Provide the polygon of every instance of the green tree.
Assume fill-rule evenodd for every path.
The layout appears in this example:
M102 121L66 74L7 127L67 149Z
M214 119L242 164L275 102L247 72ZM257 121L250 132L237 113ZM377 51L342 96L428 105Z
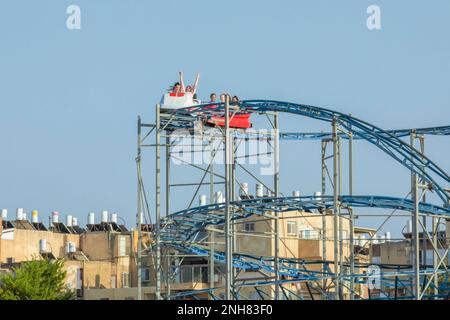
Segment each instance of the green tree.
M61 259L51 261L44 259L34 259L23 263L19 268L13 268L13 272L0 276L0 300L63 300L74 299L75 293L67 288L64 281L66 273L63 269L64 261Z

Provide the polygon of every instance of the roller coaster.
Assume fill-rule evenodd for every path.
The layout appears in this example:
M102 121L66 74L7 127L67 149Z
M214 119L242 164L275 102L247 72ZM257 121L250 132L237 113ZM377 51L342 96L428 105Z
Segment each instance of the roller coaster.
M423 149L423 138L428 135L450 136L450 126L394 130L384 130L363 120L332 110L308 105L268 100L246 100L231 106L229 102L197 105L161 113L160 106L156 106L154 124L143 123L138 117L137 171L138 175L138 229L141 233L144 215L151 216L141 168L143 147L149 147L155 150L154 164L155 168L154 245L150 250L155 262L157 299L196 299L205 294L212 299L248 299L242 288L251 287L263 299L450 299L450 285L448 263L449 248L437 240L440 222L450 220L450 178L447 172L426 156ZM311 196L284 196L281 190L278 169L273 172L273 186L268 186L237 161L236 150L238 140L265 138L271 147L278 167L280 140L320 140L322 144L322 194ZM397 265L354 261L360 247L355 249L354 228L354 209L371 208L389 210L386 220L398 211L410 216L412 222L411 243L411 264ZM364 140L381 150L411 173L411 191L405 198L371 195L354 195L352 183L353 140ZM218 139L224 152L223 175L214 170L213 160L218 150L211 148L211 160L205 167L185 161L185 165L200 171L202 175L201 182L183 185L194 187L195 192L187 208L176 212L170 212L170 189L181 184L171 184L170 167L171 152L180 129L192 135L210 145ZM315 260L280 256L280 215L287 212L308 212L333 219L333 259ZM216 272L224 279L224 285L219 285L213 280L208 288L171 292L166 284L164 295L161 291L164 271L168 280L180 270L175 266L163 268L162 250L169 256L174 252L179 256L196 256L208 260L210 274ZM257 217L273 221L274 255L266 256L236 252L236 224ZM331 132L280 132L278 115L283 113L302 116L331 124ZM237 112L266 117L274 135L262 137L257 131L242 130L230 127L230 121ZM236 187L243 191L235 173L238 167L267 188L269 194L258 197L241 197L237 195ZM349 192L346 196L342 191L341 144L344 140L348 143L349 173ZM377 297L364 295L354 288L359 284L366 284L375 279L371 272L375 264L381 271L376 276L380 284ZM342 258L342 245L341 220L345 217L350 222L349 259ZM161 218L161 149L165 149L165 216ZM220 112L224 118L223 126L219 127L220 136L209 136L205 127ZM421 262L420 241L430 242L432 246L433 265ZM193 202L202 186L210 186L210 202L193 208ZM225 190L225 200L213 203L214 185L223 183ZM333 160L332 175L328 175L333 194L326 195L327 160ZM241 277L247 271L259 274L256 278ZM307 291L306 295L292 290L292 284ZM326 147L329 142L333 147L332 154L326 157ZM221 234L222 245L218 245L214 234ZM430 219L433 229L428 232L426 224ZM425 194L429 194L435 203L430 203ZM409 143L400 138L410 137ZM152 135L154 142L146 143ZM138 254L142 251L140 240ZM418 140L421 147L415 147ZM369 240L364 246L371 245Z

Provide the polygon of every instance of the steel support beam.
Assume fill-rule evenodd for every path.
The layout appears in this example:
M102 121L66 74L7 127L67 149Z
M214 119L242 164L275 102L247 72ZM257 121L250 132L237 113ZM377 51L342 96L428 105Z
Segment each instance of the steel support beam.
M156 233L156 286L155 291L156 299L159 300L161 299L161 257L160 224L160 220L161 182L160 154L160 106L158 103L156 106L155 149L155 213L156 219L155 223L156 225L155 229Z
M138 115L137 128L137 155L136 159L137 165L137 182L138 180L137 189L137 214L136 214L138 234L137 259L137 299L142 300L142 264L142 232L141 228L142 218L142 209L141 204L142 198L142 188L141 183L142 179L141 174L141 119Z
M333 119L332 124L333 155L333 233L334 237L333 241L334 245L334 268L335 296L335 300L339 300L341 298L340 289L340 276L339 253L339 234L338 230L339 226L339 219L338 196L338 150L337 127L337 123L336 119Z
M278 113L275 112L273 116L274 143L274 171L273 175L274 181L274 189L275 197L279 197L279 130L278 128L279 124ZM279 268L279 262L280 230L280 226L279 213L277 210L275 213L275 244L274 249L275 277L276 281L275 290L275 300L279 300L280 288L279 279L280 281Z
M231 147L229 121L229 97L226 95L225 110L225 173L225 213L224 211L225 219L225 253L226 257L225 276L225 300L233 300L233 260L232 245L233 239L231 227L231 217L232 217L230 205L231 190L230 186L231 166Z

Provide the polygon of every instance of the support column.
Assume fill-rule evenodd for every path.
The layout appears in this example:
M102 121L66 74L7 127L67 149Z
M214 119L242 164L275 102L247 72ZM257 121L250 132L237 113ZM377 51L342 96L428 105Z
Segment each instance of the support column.
M137 216L136 214L137 222L138 235L137 258L137 299L142 300L142 264L142 232L141 227L142 217L141 198L142 194L141 177L141 119L138 115L137 128L137 155L136 159L137 163L137 182L138 180L137 189Z
M171 289L170 279L171 275L171 264L170 253L167 249L166 252L166 264L167 262L166 271L166 299L170 301Z
M349 211L349 215L350 231L349 229L350 237L349 242L350 248L350 272L352 276L350 280L350 300L354 300L355 296L354 292L355 288L353 275L355 274L355 264L354 241L354 216L353 211L351 208ZM349 181L349 195L352 196L353 194L353 134L351 130L351 126L350 125L349 140Z
M155 201L156 229L155 227L156 233L156 288L155 292L157 301L161 299L161 258L160 235L160 195L161 191L160 178L161 173L160 164L160 106L158 103L156 106L156 121L155 134L156 138L155 145L155 173L156 178L155 189Z
M439 220L434 215L432 218L432 235L433 239L432 239L434 247L438 249L439 249L438 244L438 239L437 237L439 229L438 226ZM438 275L435 271L433 275L433 282L434 288L433 292L436 297L435 299L439 299L437 297L439 293L438 284ZM438 258L436 253L434 249L433 252L433 270L437 270L438 262Z
M333 209L333 225L334 259L334 275L335 289L335 300L339 300L341 298L340 291L340 281L339 254L339 235L338 231L339 225L338 193L338 151L337 128L337 123L336 119L333 119L332 124L333 153L333 200L334 204Z
M170 213L170 163L171 152L170 143L170 137L168 134L166 137L166 191L165 189L166 195L166 217L168 217Z
M171 150L170 145L170 137L167 132L166 141L166 172L165 170L166 175L165 202L166 202L165 206L166 212L166 219L170 213L170 154ZM166 269L166 296L167 300L170 300L170 279L171 275L170 260L170 253L168 249L166 249L166 260L167 264Z
M344 248L343 225L343 220L341 212L341 208L339 205L338 210L338 221L339 243L339 269L341 273L343 269L344 270L343 266L344 252ZM342 193L342 163L341 138L337 135L338 157L337 159L338 163L338 198ZM340 292L340 299L343 298L342 294L344 293ZM343 287L341 284L340 291L342 291Z
M328 140L323 139L321 142L321 185L322 185L321 189L322 195L326 195L326 151ZM327 217L326 212L327 212L325 208L323 208L322 217L322 260L327 260ZM327 280L325 278L322 282L323 297L325 300L327 284ZM322 266L322 272L326 273L325 263Z
M229 133L230 137L229 141L230 143L230 156L231 160L230 167L231 171L230 172L230 202L236 200L235 197L235 174L236 170L235 157L235 150L236 142L235 137L231 138L231 132ZM230 223L231 223L232 245L232 253L236 252L237 245L236 228L236 224L234 220L231 220ZM232 276L234 280L237 276L237 272L236 268L233 267L233 274Z
M215 248L215 233L214 231L210 231L210 241L209 248L210 246L209 266L210 284L210 288L214 288L215 284L214 282L215 278L214 252ZM210 169L210 204L214 204L214 165L213 161L214 153L214 139L212 135L211 137L211 142L210 144L211 148L210 152L211 156Z
M419 241L419 198L418 177L415 172L411 171L411 193L412 199L414 203L414 209L412 212L412 234L411 238L412 254L412 262L411 260L413 271L413 291L415 299L418 300L420 299L420 265L419 254L420 250ZM414 147L415 132L412 131L410 135L411 143L411 147Z
M233 298L232 290L233 284L233 264L232 243L233 239L231 229L231 217L230 202L231 190L230 186L231 166L231 149L229 123L229 98L230 97L226 96L225 109L225 213L224 211L225 218L225 253L226 257L225 280L225 300L232 300Z
M274 152L274 187L275 197L279 197L279 139L278 118L278 114L276 111L273 117L274 117ZM280 281L279 270L279 251L280 237L279 214L278 210L275 214L275 244L274 249L275 277L276 281L275 290L275 300L279 300L280 288L279 279Z

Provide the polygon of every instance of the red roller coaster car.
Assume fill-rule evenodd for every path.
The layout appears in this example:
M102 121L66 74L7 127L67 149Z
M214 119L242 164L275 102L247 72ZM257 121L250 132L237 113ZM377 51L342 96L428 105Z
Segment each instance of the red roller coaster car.
M192 93L166 93L161 100L161 110L164 112L185 108L191 106L199 105L201 103L198 101L193 99ZM251 124L250 119L251 113L239 112L234 113L230 112L229 125L232 128L236 128L247 129L252 127L252 122ZM225 126L225 119L223 110L214 111L214 109L218 108L218 105L211 105L204 108L211 114L206 118L204 122L209 125L215 125L223 127Z

